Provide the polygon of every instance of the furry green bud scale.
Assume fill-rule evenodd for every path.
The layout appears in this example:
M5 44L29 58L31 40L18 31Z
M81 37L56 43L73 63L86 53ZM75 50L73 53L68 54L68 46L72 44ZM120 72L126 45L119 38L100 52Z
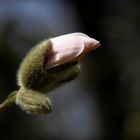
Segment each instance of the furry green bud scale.
M48 97L47 97L41 93L34 91L29 89L21 88L18 93L16 99L16 104L20 106L21 108L21 109L30 114L45 114L50 113L52 109L51 107L51 103Z
M52 45L51 41L46 40L42 42L30 50L28 54L27 54L23 60L23 62L22 62L18 71L17 77L18 79L18 85L21 86L28 88L32 88L37 81L38 81L40 77L43 77L46 73L47 72L46 68L47 64L47 60L51 50L51 45Z

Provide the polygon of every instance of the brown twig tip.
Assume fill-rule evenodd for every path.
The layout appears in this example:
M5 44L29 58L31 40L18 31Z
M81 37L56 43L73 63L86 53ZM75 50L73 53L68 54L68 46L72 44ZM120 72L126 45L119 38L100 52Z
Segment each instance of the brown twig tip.
M4 110L3 109L3 103L1 103L0 106L0 111Z
M7 98L6 100L5 98L5 102L4 100L0 105L0 111L6 110L6 109L15 103L16 95L17 95L17 91L13 91Z
M1 103L0 106L0 111L6 110L8 107L9 105L5 102L7 101L5 101Z

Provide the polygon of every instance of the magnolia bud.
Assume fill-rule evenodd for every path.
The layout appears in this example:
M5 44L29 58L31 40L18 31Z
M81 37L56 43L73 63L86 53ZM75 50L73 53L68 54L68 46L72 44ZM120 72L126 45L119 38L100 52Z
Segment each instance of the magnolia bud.
M9 106L15 102L16 102L16 104L20 106L20 108L30 114L44 114L49 113L51 110L51 105L50 100L46 96L42 94L54 89L62 84L74 79L76 77L77 77L80 72L80 67L78 63L79 60L93 50L100 46L99 41L95 40L96 39L91 38L85 34L81 33L73 33L65 35L56 37L49 40L45 40L40 43L29 51L29 52L25 57L22 62L19 68L17 75L18 84L20 87L19 91L15 91L1 104L0 105L0 110L2 110Z
M79 67L75 63L88 53L93 50L100 46L99 41L96 40L82 33L71 33L73 34L69 34L61 36L56 37L49 40L46 40L40 43L32 49L30 51L26 56L20 66L18 73L18 82L19 86L26 88L28 88L45 92L49 91L49 90L54 88L61 84L62 79L66 79L67 76L68 78L66 81L70 80L69 79L73 79L73 77L76 77L79 73ZM46 90L41 90L45 87ZM75 64L75 66L70 67L72 66L71 65ZM67 70L68 68L73 70ZM52 71L54 72L52 75ZM61 69L58 68L60 67ZM71 78L69 77L72 76Z
M20 106L21 109L30 114L45 114L50 113L52 109L51 107L51 103L49 99L44 95L43 94L32 90L21 88L18 93L16 99L16 104Z

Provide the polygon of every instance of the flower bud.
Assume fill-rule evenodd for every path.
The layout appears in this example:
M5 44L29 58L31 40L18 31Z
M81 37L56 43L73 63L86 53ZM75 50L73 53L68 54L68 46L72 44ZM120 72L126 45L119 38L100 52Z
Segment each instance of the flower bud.
M42 94L48 92L65 83L72 80L79 75L80 71L80 67L78 63L79 60L93 50L100 46L99 41L95 40L96 39L91 38L85 34L81 33L73 33L69 34L53 38L52 39L43 41L29 51L29 52L25 57L22 62L18 71L17 77L18 81L18 84L21 88L17 91L12 92L5 101L1 104L0 105L0 110L2 110L6 108L16 102L16 104L20 106L21 109L30 114L46 114L50 112L51 112L51 104L50 100L46 96Z
M16 104L19 105L22 110L29 114L45 114L50 113L52 109L51 107L51 103L49 99L44 95L43 94L29 89L21 88L18 93L16 99Z
M38 89L40 85L41 87L46 81L46 85L51 85L52 88L58 84L59 86L59 83L63 77L70 77L67 79L73 79L68 75L78 75L79 69L75 64L75 68L76 72L72 70L68 73L67 72L66 74L67 70L66 71L62 69L63 73L59 75L59 68L54 72L58 75L54 78L50 77L48 73L48 69L50 72L52 68L56 67L60 67L64 65L69 66L70 63L76 62L79 60L88 53L93 50L100 46L99 41L95 40L96 39L91 38L85 34L81 33L72 33L65 35L56 37L49 40L47 40L43 41L33 48L30 51L26 56L20 66L18 73L18 85L22 87L33 89ZM47 80L49 76L52 81L48 80ZM50 81L51 84L47 83L49 81ZM65 74L66 76L63 75Z

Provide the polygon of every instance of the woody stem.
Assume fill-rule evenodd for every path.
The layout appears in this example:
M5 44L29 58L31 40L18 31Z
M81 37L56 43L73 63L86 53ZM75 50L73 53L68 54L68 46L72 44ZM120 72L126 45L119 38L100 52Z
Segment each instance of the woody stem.
M16 97L16 96L18 92L19 91L13 91L7 98L7 99L0 104L0 111L2 111L6 109L12 105L13 104L14 104Z

